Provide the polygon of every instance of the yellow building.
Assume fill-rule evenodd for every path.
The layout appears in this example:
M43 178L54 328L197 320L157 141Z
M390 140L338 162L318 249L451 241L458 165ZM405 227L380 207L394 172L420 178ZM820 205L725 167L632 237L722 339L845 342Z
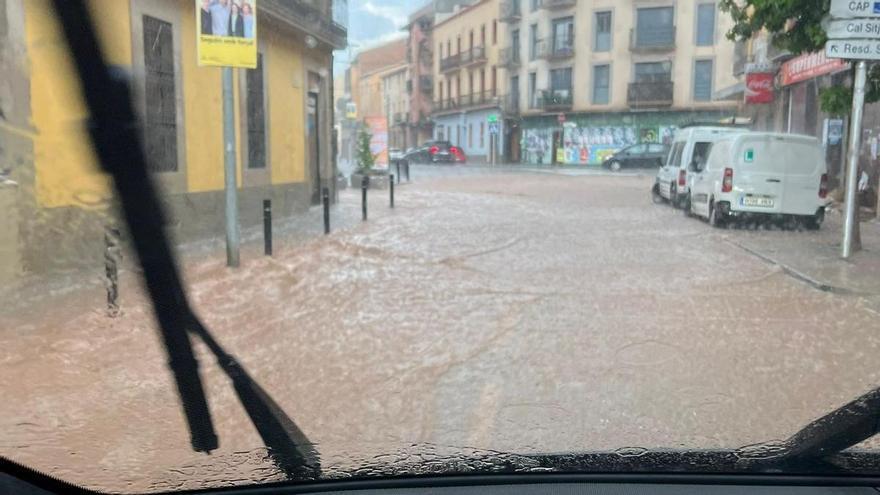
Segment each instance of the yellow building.
M113 222L113 194L107 177L100 171L84 129L86 114L71 59L49 0L6 0L0 4L11 27L0 46L14 47L2 59L1 85L9 91L0 91L0 108L8 117L0 129L1 140L12 145L0 147L0 169L9 169L9 177L17 183L18 233L24 270L40 271L51 266L88 263L100 257L103 225ZM106 60L131 81L136 108L142 118L143 136L149 164L167 205L171 231L179 241L223 234L223 189L224 185L221 68L197 66L195 0L89 0L89 6L99 34ZM346 46L346 28L332 21L332 1L259 0L257 13L259 65L257 69L235 69L234 88L240 217L243 227L259 220L262 199L272 199L276 215L288 215L318 200L321 185L334 186L331 155L332 115L330 96L332 50Z
M433 30L434 56L434 101L432 115L435 139L446 140L464 149L470 161L490 161L494 149L496 154L502 149L503 124L501 119L503 96L506 92L505 73L499 66L500 51L507 36L507 26L499 22L499 0L481 0L465 6L456 6L451 13L436 13Z
M599 165L604 157L625 146L636 143L668 140L677 125L695 121L717 121L735 114L737 103L726 90L741 81L734 75L734 44L723 36L733 22L720 12L714 0L500 0L499 17L508 28L500 63L507 71L509 91L505 101L507 114L522 120L519 127L511 128L506 154L513 159L537 163L562 162L572 164Z

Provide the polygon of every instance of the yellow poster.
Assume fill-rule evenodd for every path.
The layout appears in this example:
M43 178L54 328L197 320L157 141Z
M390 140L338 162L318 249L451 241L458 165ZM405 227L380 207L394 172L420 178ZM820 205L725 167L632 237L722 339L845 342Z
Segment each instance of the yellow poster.
M257 27L256 0L195 0L196 6L198 65L247 68L257 68Z

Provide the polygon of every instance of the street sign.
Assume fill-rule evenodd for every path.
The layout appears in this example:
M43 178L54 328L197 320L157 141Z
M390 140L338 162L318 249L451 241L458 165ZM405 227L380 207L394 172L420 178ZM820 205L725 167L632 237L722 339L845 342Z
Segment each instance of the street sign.
M827 58L850 59L873 60L880 60L880 40L841 40L829 39L825 46L825 53Z
M880 17L880 0L831 0L830 13L831 16L838 19L845 19L865 17Z
M490 134L497 134L499 130L497 121L493 122L489 122L489 130Z
M497 123L498 119L498 116L494 114L491 114L487 116L487 122L490 124Z
M832 20L827 24L826 32L828 39L873 39L880 38L880 19L841 19L837 20Z

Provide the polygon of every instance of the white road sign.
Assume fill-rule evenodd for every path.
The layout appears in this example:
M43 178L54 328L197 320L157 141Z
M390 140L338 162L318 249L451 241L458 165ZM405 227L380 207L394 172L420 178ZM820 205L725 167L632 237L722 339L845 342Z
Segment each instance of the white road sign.
M866 17L880 17L880 0L831 0L830 15L835 18L842 19Z
M846 19L832 20L825 27L828 39L871 39L880 38L880 18L876 19Z
M880 60L880 40L829 40L825 46L825 54L827 58L852 59L875 60Z

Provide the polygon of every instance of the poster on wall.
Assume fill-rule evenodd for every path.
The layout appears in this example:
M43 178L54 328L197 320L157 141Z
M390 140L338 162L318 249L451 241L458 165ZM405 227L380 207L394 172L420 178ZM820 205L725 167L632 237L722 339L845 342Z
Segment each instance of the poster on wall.
M257 68L257 29L256 0L194 0L196 5L197 58L199 66L212 66L246 68Z
M388 152L387 145L388 141L387 124L386 117L369 117L364 119L371 135L370 145L370 149L374 159L376 168L387 168L388 164Z

